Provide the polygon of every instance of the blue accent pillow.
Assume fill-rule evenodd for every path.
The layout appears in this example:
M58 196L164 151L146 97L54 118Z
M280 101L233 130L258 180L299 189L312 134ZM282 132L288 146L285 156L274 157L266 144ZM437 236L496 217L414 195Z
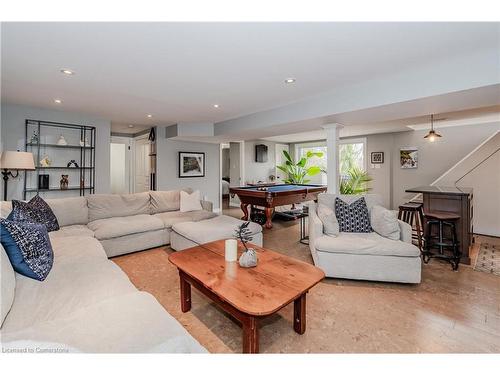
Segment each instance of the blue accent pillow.
M336 196L335 203L335 214L339 224L339 228L340 232L345 232L368 233L373 232L370 222L370 219L368 209L364 197L362 197L349 204Z
M1 235L0 240L15 271L30 278L41 281L45 280L51 269L53 264L53 252L47 230L45 226L46 225L26 222L15 222L5 219L0 219L1 229Z
M36 195L28 203L16 200L12 200L12 211L6 219L13 221L19 221L43 224L46 226L48 232L59 230L59 225L56 217L49 205L38 195Z

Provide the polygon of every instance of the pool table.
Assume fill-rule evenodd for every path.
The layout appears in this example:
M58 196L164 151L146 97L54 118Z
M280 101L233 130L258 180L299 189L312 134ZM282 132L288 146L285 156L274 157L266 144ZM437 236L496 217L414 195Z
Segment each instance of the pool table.
M230 187L230 193L233 198L236 194L241 202L240 206L244 215L241 220L248 220L249 216L248 206L261 206L265 208L266 221L265 228L272 228L272 217L274 209L277 206L299 203L312 200L316 201L319 193L326 192L327 187L323 185L291 184L270 184L268 185L237 187Z

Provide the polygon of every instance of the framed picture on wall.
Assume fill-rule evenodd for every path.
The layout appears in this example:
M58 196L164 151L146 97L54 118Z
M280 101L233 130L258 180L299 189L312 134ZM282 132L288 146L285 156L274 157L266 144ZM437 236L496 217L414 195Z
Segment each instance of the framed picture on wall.
M418 149L415 147L407 147L405 148L401 148L400 151L400 164L402 169L413 169L418 168Z
M201 152L179 152L179 178L200 177L205 177L205 153Z
M383 164L384 162L384 152L371 152L371 164Z

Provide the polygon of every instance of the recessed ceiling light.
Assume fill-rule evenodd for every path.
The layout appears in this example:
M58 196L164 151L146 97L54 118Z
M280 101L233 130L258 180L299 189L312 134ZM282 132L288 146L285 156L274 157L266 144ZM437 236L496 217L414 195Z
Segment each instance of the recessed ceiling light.
M147 115L148 118L152 118L153 116L150 114Z
M54 102L57 104L61 104L62 102L62 100L60 99L54 99Z
M131 124L127 126L130 128L133 128L135 126Z
M219 108L219 104L214 104L213 107L215 108Z
M74 75L75 73L74 71L67 69L61 69L60 72L66 75Z
M285 81L286 84L291 84L296 82L296 79L294 78L287 78Z

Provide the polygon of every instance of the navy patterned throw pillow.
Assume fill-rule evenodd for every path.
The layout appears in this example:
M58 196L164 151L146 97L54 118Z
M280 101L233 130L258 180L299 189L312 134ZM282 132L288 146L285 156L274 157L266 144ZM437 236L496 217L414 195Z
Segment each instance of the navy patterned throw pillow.
M362 197L349 204L336 196L335 203L335 212L339 225L340 232L345 232L368 233L373 231L370 224L369 213L364 197Z
M59 230L59 225L55 215L50 207L40 196L37 195L28 202L24 202L15 200L12 201L12 211L7 219L13 221L29 222L42 224L46 226L48 232Z
M26 222L16 222L4 219L0 219L1 229L1 242L15 271L30 278L41 281L45 280L51 269L53 264L53 252L46 227L42 224L38 224Z

